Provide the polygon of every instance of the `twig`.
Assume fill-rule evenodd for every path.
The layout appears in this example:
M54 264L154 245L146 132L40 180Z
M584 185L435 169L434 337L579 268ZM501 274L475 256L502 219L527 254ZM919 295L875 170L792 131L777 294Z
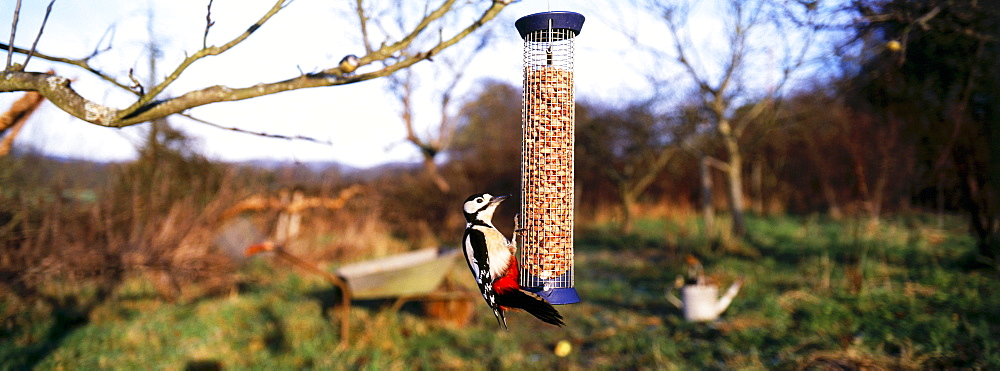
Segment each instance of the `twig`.
M206 21L206 25L204 34L203 39L203 48L207 48L207 39L210 29L215 23L211 18L211 9L213 0L209 0L207 7Z
M938 14L941 10L941 6L938 5L926 14L920 17L913 22L919 25L924 31L928 31L929 29L927 22Z
M82 59L74 59L52 56L35 51L34 55L42 59L77 66L97 76L102 79L111 83L124 90L134 92L128 85L119 82L112 77L99 70L89 65L88 60L97 54L94 54ZM11 46L0 42L0 50L6 50L16 52L16 53L27 54L29 51L25 49ZM110 50L110 47L102 50L102 51Z
M0 157L7 155L10 151L16 138L28 119L38 108L44 100L43 96L36 92L28 92L12 104L10 109L0 115Z
M17 0L12 22L9 45L13 45L14 43L17 26L19 19L19 15L21 4L21 0ZM9 70L11 66L12 62L12 58L13 52L11 49L8 49L5 70Z
M303 76L298 76L284 80L235 88L217 85L191 91L178 96L153 103L156 96L179 76L187 67L198 59L210 55L216 55L236 45L259 27L260 22L274 14L271 12L236 39L225 45L201 50L183 61L168 78L153 91L139 98L138 102L123 111L91 101L83 97L69 86L69 79L47 74L16 71L9 73L0 82L0 92L33 90L41 93L60 109L87 122L104 127L125 127L184 112L189 109L213 103L243 100L286 91L317 87L327 87L351 84L387 76L395 72L409 67L453 45L494 18L505 6L504 2L495 1L479 17L444 41L415 56L407 56L381 69L347 77L336 75L340 70L334 67ZM446 10L440 10L432 13L405 38L393 43L384 43L380 49L360 58L362 65L392 58L395 53L409 46L415 37L426 27L426 23L439 19ZM44 59L80 66L92 72L96 70L88 65L87 60L72 60L64 58L49 57ZM120 83L102 73L98 75L127 91L131 91L126 84ZM444 5L445 9L456 0L448 0ZM280 2L278 8L286 6L289 2Z
M52 10L55 0L51 0L49 4L46 9L46 12L40 27L39 31L25 60L23 64L23 68L26 68L32 56L35 52L38 43L41 37L48 19Z
M724 161L718 159L712 156L704 155L704 161L710 166L715 168L720 171L725 172L729 172L730 164Z
M170 75L165 78L163 82L152 87L148 93L140 97L137 101L127 108L119 111L116 118L120 119L128 117L135 113L152 101L171 84L178 79L183 72L191 65L195 62L205 57L222 54L243 41L247 38L279 11L283 9L291 1L285 0L278 0L262 17L245 31L229 42L221 46L215 46L203 48L187 58L179 65L175 69Z
M293 136L289 136L278 134L273 134L262 132L256 132L234 127L223 126L209 121L194 117L189 114L179 114L182 116L194 121L220 129L232 131L258 136L270 138L292 140L299 140L308 141L329 146L333 146L333 142L321 140L312 137L297 135Z
M110 27L105 30L101 37L95 45L94 49L91 54L81 60L88 61L93 58L106 51L110 50L113 43L116 28L115 25L111 25ZM100 46L104 41L106 37L109 39L107 43L107 47L100 49Z
M363 6L363 0L357 0L356 12L358 13L360 30L362 35L362 40L365 48L366 54L370 54L373 50L369 38L367 22L368 20L365 14Z
M396 70L407 67L434 54L467 35L473 29L478 28L478 24L466 29L459 33L446 43L438 43L437 47L431 49L425 54L417 54L413 56L407 54L406 50L423 31L432 23L446 14L457 0L445 0L438 8L424 16L424 18L415 26L411 32L398 41L389 45L384 44L378 49L361 58L361 65L364 65L374 60L382 60L386 66L382 71L391 70ZM397 52L402 52L400 60L390 66L386 61L394 57ZM333 69L327 69L322 72L333 74L340 72ZM485 14L489 14L498 6L494 4Z
M131 67L129 70L129 77L132 81L133 85L129 87L130 89L131 90L141 96L142 95L144 94L144 88L140 82L134 77L134 71Z

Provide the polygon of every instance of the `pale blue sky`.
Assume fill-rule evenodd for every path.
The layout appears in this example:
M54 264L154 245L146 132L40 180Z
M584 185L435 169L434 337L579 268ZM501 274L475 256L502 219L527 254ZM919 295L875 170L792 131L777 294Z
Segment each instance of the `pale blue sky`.
M215 159L235 161L265 158L293 161L336 161L359 167L419 159L419 151L403 142L405 134L398 117L399 105L385 90L384 81L375 80L346 86L300 90L237 102L215 104L190 110L192 115L226 126L291 136L300 135L331 141L333 146L265 138L215 129L175 115L170 121L198 139L201 152ZM650 43L667 42L666 35L651 15L623 6L621 2L544 1L532 0L512 4L489 26L495 35L489 49L475 59L458 90L458 100L471 99L478 81L492 79L521 84L521 42L512 22L527 14L550 10L569 10L584 14L587 19L576 45L577 97L617 102L648 95L653 88L645 76L652 73L677 84L677 90L686 89L687 81L679 76L676 64L643 58L616 27L633 27ZM131 0L57 0L38 49L44 53L79 58L110 42L111 48L92 62L124 81L129 67L144 75L149 68L145 48L149 5L155 8L154 32L163 44L158 74L165 75L184 55L200 48L204 29L206 0L139 2ZM285 79L298 74L332 66L345 54L362 52L353 19L349 17L349 1L296 0L243 43L223 56L202 59L168 90L169 95L218 84L239 87ZM144 129L140 126L118 130L99 127L77 120L46 103L28 124L17 142L53 155L96 159L124 160L134 157L133 145ZM214 0L212 13L215 21L208 43L222 44L244 30L274 3L270 0ZM36 71L53 68L76 81L72 87L89 99L124 108L133 97L75 68L33 59L27 69ZM16 44L25 48L32 42L48 1L30 0L23 3ZM427 126L437 122L432 71L425 61L416 67L424 84L417 93L425 98L417 110L417 124ZM3 1L0 6L0 33L6 41L14 1ZM721 42L713 39L714 32L691 32L696 41L706 47ZM20 93L0 94L0 108L6 108ZM710 9L698 27L713 28ZM469 47L469 39L455 47Z

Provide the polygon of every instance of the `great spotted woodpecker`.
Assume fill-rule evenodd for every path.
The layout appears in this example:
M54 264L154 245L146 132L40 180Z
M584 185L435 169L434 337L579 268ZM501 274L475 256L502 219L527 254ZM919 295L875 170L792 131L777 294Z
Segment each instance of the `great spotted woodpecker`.
M468 264L485 300L493 311L500 325L507 330L504 311L511 309L522 309L544 322L559 326L563 325L562 317L552 305L536 294L521 289L518 282L518 270L516 256L516 230L512 242L493 226L492 217L496 209L508 196L492 196L486 193L471 195L465 202L463 209L467 223L463 238L464 252Z

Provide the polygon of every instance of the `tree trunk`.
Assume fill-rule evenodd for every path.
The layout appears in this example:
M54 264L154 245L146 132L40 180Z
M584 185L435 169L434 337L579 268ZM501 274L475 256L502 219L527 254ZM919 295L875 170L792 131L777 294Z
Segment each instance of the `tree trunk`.
M745 235L746 229L742 186L742 160L737 139L733 134L728 120L723 119L719 121L719 132L722 134L729 159L726 173L728 178L730 211L732 216L732 234L737 237L741 237Z
M620 196L622 203L622 218L620 226L620 230L624 235L632 232L634 228L633 216L636 203L636 195L626 190L620 191Z
M1000 255L1000 222L997 217L1000 213L996 209L995 197L992 193L991 186L986 178L989 171L980 167L970 158L970 154L961 147L954 147L952 151L952 160L959 178L961 200L970 217L970 227L977 242L977 249L981 255L996 264Z
M441 174L435 161L434 160L433 156L424 155L423 165L426 173L430 178L430 179L442 193L446 193L450 192L450 184Z
M843 215L836 197L836 193L833 187L825 176L820 176L820 184L822 192L828 206L828 212L831 218L835 220L839 220L842 219Z
M704 226L703 234L707 236L715 234L714 217L715 210L712 201L713 185L710 168L707 157L703 153L700 157L699 166L701 182L701 197Z
M753 195L753 208L756 215L764 215L763 197L762 170L763 167L759 159L753 162L751 177L752 184L751 184Z
M729 162L731 167L728 172L730 200L730 204L733 222L732 227L732 232L734 236L741 237L745 235L746 229L745 217L742 187L741 172L740 168L741 164L740 154L737 152L732 154Z

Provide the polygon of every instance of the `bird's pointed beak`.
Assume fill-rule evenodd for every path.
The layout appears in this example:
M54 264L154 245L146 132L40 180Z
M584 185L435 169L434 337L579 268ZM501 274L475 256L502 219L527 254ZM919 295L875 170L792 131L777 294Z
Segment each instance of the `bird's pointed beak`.
M491 199L490 202L492 204L499 204L511 196L509 195L500 195L502 196L497 196Z

